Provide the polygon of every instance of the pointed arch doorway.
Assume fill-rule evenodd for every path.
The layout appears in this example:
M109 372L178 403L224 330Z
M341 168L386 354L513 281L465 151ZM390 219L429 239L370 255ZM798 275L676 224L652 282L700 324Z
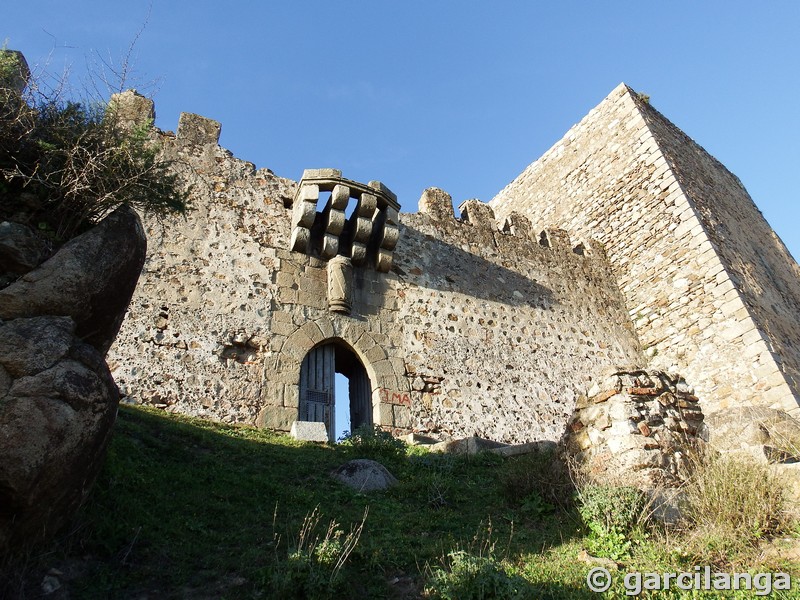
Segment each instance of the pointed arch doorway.
M364 424L372 424L371 386L366 370L355 353L342 342L329 342L318 346L309 351L301 364L300 387L299 420L321 422L325 423L330 442L336 441L336 402L347 402L349 406L350 428L354 429ZM347 378L348 398L336 398L336 376L337 372Z

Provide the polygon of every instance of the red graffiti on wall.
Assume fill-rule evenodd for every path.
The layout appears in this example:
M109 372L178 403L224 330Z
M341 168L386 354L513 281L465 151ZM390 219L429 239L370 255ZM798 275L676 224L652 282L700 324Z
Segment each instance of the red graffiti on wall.
M409 393L393 392L384 388L380 388L380 398L381 402L391 404L407 406L411 406L411 399Z

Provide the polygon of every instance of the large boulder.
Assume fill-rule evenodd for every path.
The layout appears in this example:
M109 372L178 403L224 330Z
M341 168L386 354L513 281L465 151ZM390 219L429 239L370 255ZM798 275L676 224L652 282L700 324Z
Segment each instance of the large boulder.
M119 399L119 393L103 358L97 350L75 336L75 322L70 317L40 316L0 322L0 554L36 542L49 532L55 531L83 501L101 466L110 437Z
M355 459L348 462L333 471L331 475L334 479L358 492L365 492L386 489L398 483L397 479L382 465L375 461L367 459Z
M37 262L37 253L41 251L36 238L20 227L8 225L0 276L15 281L0 291L0 555L8 551L17 551L56 531L83 501L103 463L119 401L119 393L104 359L120 327L144 263L146 240L139 216L129 207L120 207L92 229L66 243L54 255L20 276L18 272Z
M53 256L0 291L0 320L43 315L69 316L76 322L76 335L105 355L116 337L143 267L146 253L146 237L140 220L135 210L123 205L87 232L69 241Z

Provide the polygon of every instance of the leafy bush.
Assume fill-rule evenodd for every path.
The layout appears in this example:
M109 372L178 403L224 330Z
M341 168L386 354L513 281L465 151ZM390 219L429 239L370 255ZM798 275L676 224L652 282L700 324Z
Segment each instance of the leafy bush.
M551 504L545 501L539 493L535 491L533 491L522 500L521 509L525 514L534 519L539 519L553 512L555 507Z
M646 523L645 509L647 505L647 497L642 491L630 486L618 486L589 484L581 488L578 493L578 510L584 523L591 532L587 541L589 553L618 560L628 555L633 534Z
M492 539L492 527L490 522L485 532L479 530L468 549L458 549L450 552L441 560L441 564L426 569L426 592L430 598L445 600L522 599L534 597L532 585L495 556L495 543Z
M393 461L407 456L407 445L403 441L396 438L390 433L372 425L362 425L351 432L345 431L339 440L340 446L360 458L367 458L379 461L384 460Z
M447 555L446 565L432 569L429 574L426 589L431 598L446 600L516 599L525 599L533 597L530 583L520 576L509 572L503 565L492 557L474 555L464 551L454 551Z
M14 53L0 51L0 164L0 218L26 222L41 230L51 231L57 241L68 239L124 203L157 216L186 211L188 198L170 161L163 158L158 143L150 137L151 123L144 123L137 127L123 127L114 111L104 102L93 103L63 98L63 90L45 91L38 85L29 86L29 92L22 97L11 83L20 66Z

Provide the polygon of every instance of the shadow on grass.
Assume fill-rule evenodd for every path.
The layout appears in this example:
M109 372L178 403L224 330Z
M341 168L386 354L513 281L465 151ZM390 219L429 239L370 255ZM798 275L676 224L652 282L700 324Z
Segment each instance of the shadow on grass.
M550 548L577 534L573 520L562 513L528 523L500 488L504 460L494 455L459 457L434 455L403 458L383 463L400 479L400 485L384 492L361 495L331 480L329 472L351 458L362 457L355 448L300 443L269 431L206 422L140 408L121 407L107 461L91 495L72 527L44 555L30 559L28 585L16 585L21 597L39 597L41 581L51 567L62 573L56 577L73 598L270 598L270 573L285 562L288 548L295 542L305 516L318 506L324 527L334 519L345 532L360 521L366 506L370 510L363 534L343 573L347 579L350 598L419 598L423 567L489 530L499 552L513 561L513 557ZM579 597L580 589L556 582L539 586L541 597ZM403 589L394 581L410 579L416 583Z

